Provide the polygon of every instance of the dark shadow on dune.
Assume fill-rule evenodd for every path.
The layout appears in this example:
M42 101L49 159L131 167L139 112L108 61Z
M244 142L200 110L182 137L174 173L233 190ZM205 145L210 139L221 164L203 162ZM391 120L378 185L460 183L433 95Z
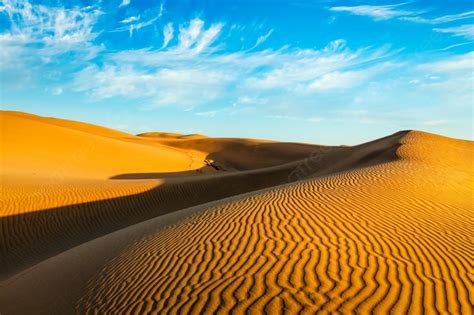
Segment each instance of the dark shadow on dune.
M26 268L68 249L93 239L139 222L159 216L178 210L216 200L276 185L286 181L287 176L295 166L289 165L285 167L277 167L260 170L244 172L236 172L186 177L166 178L163 183L155 188L143 193L110 199L60 207L0 218L0 278L4 278L13 273ZM154 178L155 174L122 174L114 178Z
M198 169L186 171L174 172L167 172L145 173L129 173L116 175L109 178L115 180L154 179L162 179L180 177L190 177L203 175L210 176L216 174L221 174L226 171L223 167L219 165L212 160L207 160L207 158L204 162L204 166ZM227 171L228 174L231 171Z
M200 169L196 170L179 172L167 172L145 173L131 173L121 174L110 177L110 179L120 180L139 179L163 179L167 178L180 177L195 176L202 175L202 171Z

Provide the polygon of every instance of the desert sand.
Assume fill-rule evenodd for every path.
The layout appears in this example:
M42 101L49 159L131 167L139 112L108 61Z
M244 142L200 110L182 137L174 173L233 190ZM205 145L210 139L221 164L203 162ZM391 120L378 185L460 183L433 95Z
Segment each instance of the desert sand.
M159 132L146 133L137 136L93 125L2 110L0 117L1 124L0 305L0 314L144 314L266 313L307 314L388 314L471 314L474 301L474 219L474 144L470 141L454 139L418 131L404 131L357 146L325 146L246 139L215 138Z

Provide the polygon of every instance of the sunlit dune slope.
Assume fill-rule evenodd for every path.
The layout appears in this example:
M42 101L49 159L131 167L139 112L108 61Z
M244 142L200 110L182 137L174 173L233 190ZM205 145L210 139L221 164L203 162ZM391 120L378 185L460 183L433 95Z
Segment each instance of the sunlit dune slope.
M335 151L313 156L295 166L289 176L304 180L187 209L145 221L81 245L42 262L30 269L3 282L0 289L0 307L7 313L65 313L74 308L78 313L179 313L184 314L221 313L266 313L312 314L316 313L405 314L437 313L470 314L474 302L472 253L473 249L473 143L414 131L399 133L383 139L342 151L347 158L338 158L331 173L321 169Z
M190 155L185 151L156 144L133 141L134 136L97 126L64 120L43 118L38 116L20 113L0 111L1 131L0 138L2 146L1 169L1 174L24 174L30 176L59 176L81 178L106 178L118 174L133 172L181 171L201 167L202 163L195 163Z

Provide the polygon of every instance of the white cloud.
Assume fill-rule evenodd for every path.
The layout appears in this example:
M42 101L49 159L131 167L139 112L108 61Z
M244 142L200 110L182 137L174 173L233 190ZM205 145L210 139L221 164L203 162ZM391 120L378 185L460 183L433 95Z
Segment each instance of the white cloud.
M134 32L146 27L153 25L155 22L161 18L164 12L164 3L162 2L157 13L156 11L152 14L145 14L146 16L142 19L141 15L136 16L132 16L119 22L126 25L119 27L111 32L123 32L128 31L131 38ZM142 20L144 21L137 22L137 21ZM127 5L131 2L128 1ZM132 23L136 22L138 23Z
M72 45L90 41L94 39L98 34L93 31L94 25L102 12L96 8L91 7L66 9L62 7L49 7L41 5L33 5L26 1L19 1L5 0L0 14L6 14L11 24L9 35L21 38L26 39L31 43L43 43L51 45Z
M126 24L140 20L140 15L136 16L131 16L119 22L125 24Z
M210 28L203 32L200 38L196 43L194 49L195 52L201 52L209 47L217 38L222 29L223 25L220 23L213 25Z
M270 37L274 30L272 29L270 30L265 34L258 37L256 42L253 48L257 47L258 46L264 42Z
M454 108L466 107L471 109L474 102L473 84L474 80L474 52L471 52L461 55L445 57L444 59L423 64L418 66L416 70L422 72L432 80L420 85L420 93L423 95L430 95L439 102L441 102Z
M122 0L121 4L118 6L121 7L128 6L129 5L131 1L129 0Z
M169 42L173 39L174 33L174 29L172 23L168 23L164 28L163 33L163 38L164 36L162 48L164 48L168 46Z
M160 19L164 13L164 3L163 1L160 5L158 16Z
M474 11L469 11L456 14L437 17L423 17L424 12L419 10L413 10L399 9L409 3L398 3L400 4L382 5L368 5L346 6L340 6L330 7L329 10L336 12L346 12L354 15L371 17L373 19L377 21L396 19L418 23L429 24L439 24L468 19L474 17Z
M309 89L313 91L324 91L336 89L349 89L354 87L362 83L366 75L365 71L359 72L351 71L343 72L335 71L323 75L309 84Z
M415 15L417 13L410 11L397 9L401 6L405 4L403 3L399 4L389 5L369 5L347 6L338 6L329 8L331 11L340 12L347 12L354 15L365 16L371 17L376 20L386 20L395 18L405 16Z
M208 48L217 38L223 27L222 23L213 24L207 29L204 28L204 21L198 18L194 18L196 19L192 19L188 25L181 25L179 28L178 41L178 45L177 49L183 51L192 51L196 53L199 53Z
M470 24L468 25L463 25L454 27L442 28L434 28L433 30L437 32L454 34L452 35L462 37L472 40L474 39L474 24Z
M424 64L420 65L419 68L428 71L436 73L453 74L460 71L463 72L470 72L473 76L472 72L474 67L474 51L465 54L443 59L444 60Z
M244 105L264 105L268 103L268 99L259 97L249 96L245 95L243 96L239 96L236 101L237 102L233 103L233 106Z
M454 48L467 45L471 45L472 43L472 41L468 41L468 42L459 43L451 45L448 46L440 49L437 51L446 51L451 49Z
M112 31L113 32L121 32L128 31L131 37L135 31L139 30L145 27L151 26L152 25L159 19L159 15L156 16L151 18L145 21L136 23L130 23L133 21L124 22L125 20L120 22L127 23L129 24L127 25L126 25L119 27Z
M419 16L407 16L400 18L403 20L420 23L431 24L440 24L469 19L473 17L474 17L474 11L469 11L461 13L432 18L426 18Z
M345 45L345 41L341 40L335 40L320 50L303 49L295 50L287 50L283 49L278 51L265 53L268 56L261 56L260 63L265 66L264 58L268 58L267 62L271 65L270 69L264 73L253 76L246 80L250 88L271 90L277 88L286 91L292 91L307 92L311 90L322 90L324 81L326 81L328 88L335 87L335 83L330 83L334 86L329 87L329 82L333 76L345 77L348 84L348 77L356 75L350 73L344 74L348 68L352 68L387 57L387 51L383 48L379 50L363 50L351 51ZM363 78L363 73L359 71L360 78ZM343 86L344 82L340 82L339 87ZM254 55L257 59L258 54Z
M201 33L204 23L201 19L196 18L192 20L191 21L188 27L182 26L180 26L179 31L179 48L183 49L187 49L194 45Z
M8 20L9 26L0 33L0 67L2 83L11 87L30 86L41 80L59 80L61 75L53 70L54 66L61 65L61 71L66 72L96 57L105 47L93 43L99 33L93 29L102 13L97 7L75 7L71 8L55 7L33 4L27 1L20 1L4 0L1 7L0 15Z
M149 107L168 105L186 106L204 104L216 98L221 93L225 83L228 79L227 74L217 71L196 68L192 69L180 68L182 69L160 69L150 72L144 72L137 70L130 66L120 66L108 65L100 69L96 66L92 66L85 69L78 73L73 84L75 91L85 91L89 93L91 97L97 100L105 99L117 96L124 96L132 98L144 98L148 99Z
M386 58L388 54L385 48L380 50L366 49L351 51L342 40L333 41L321 50L284 48L277 50L223 52L218 50L219 44L214 45L225 26L220 23L212 24L205 28L204 20L194 19L187 23L179 26L176 45L169 45L174 32L171 24L165 26L163 47L159 49L146 49L125 51L107 54L102 67L92 66L82 71L77 75L73 85L75 90L86 92L94 99L104 99L116 96L125 96L131 98L146 98L149 106L173 105L188 108L215 102L232 107L238 105L251 106L287 102L289 98L307 98L321 91L339 88L351 89L357 83L362 83L375 73L372 68L365 65ZM282 93L287 94L279 99Z

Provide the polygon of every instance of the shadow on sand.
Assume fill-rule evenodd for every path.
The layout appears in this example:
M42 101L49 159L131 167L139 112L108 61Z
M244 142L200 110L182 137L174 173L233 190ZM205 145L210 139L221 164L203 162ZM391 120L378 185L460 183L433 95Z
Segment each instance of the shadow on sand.
M148 191L138 194L103 200L42 210L24 214L4 217L0 218L0 278L4 278L13 273L27 268L45 259L85 242L137 223L178 210L236 195L265 188L286 182L288 176L295 167L295 162L287 165L251 171L235 172L222 172L205 175L199 175L185 176L187 172L175 173L123 174L112 177L115 179L140 179L161 178L162 183Z

